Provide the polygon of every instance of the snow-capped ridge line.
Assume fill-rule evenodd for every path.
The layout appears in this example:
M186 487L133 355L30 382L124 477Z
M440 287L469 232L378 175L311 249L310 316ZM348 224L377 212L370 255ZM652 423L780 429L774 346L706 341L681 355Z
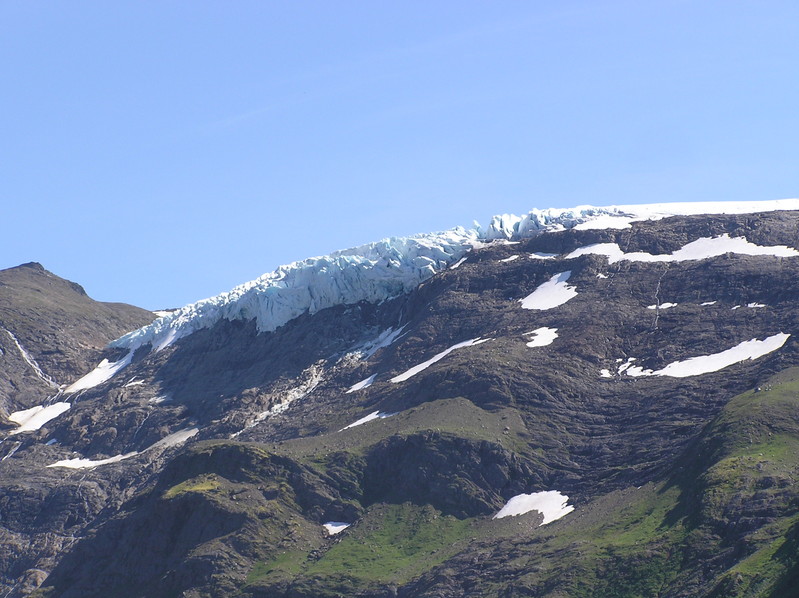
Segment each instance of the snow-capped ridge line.
M362 301L376 303L408 293L435 274L457 263L472 249L490 241L515 241L533 237L544 232L576 228L623 228L638 220L658 219L673 215L736 214L782 210L799 210L799 199L756 202L718 202L630 205L599 207L585 205L567 209L535 209L522 216L506 214L493 217L488 227L456 228L448 231L389 239L292 263L219 295L193 303L164 315L147 326L131 332L112 342L109 346L134 350L149 344L157 352L197 330L211 327L222 320L255 320L258 332L272 331L301 315L340 305L356 304Z

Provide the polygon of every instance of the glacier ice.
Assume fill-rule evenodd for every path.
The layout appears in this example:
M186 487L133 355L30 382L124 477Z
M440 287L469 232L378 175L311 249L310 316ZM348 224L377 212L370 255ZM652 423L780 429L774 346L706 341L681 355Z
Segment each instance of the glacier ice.
M198 330L210 327L222 320L255 320L258 331L273 331L300 315L339 305L355 304L362 301L377 303L409 292L435 274L449 267L456 267L470 250L490 241L514 242L546 232L574 228L621 228L636 220L660 219L666 216L719 213L732 214L799 209L799 200L777 200L761 202L726 202L626 205L603 207L587 206L565 209L533 210L522 216L506 214L493 217L488 227L458 228L447 231L402 238L393 238L292 263L221 294L166 313L149 325L129 333L112 342L111 346L134 350L149 343L155 352Z
M210 327L222 320L255 319L259 332L272 331L298 316L338 305L354 304L363 301L375 303L410 292L424 281L460 258L471 249L478 238L476 231L457 228L446 232L403 238L393 238L351 249L334 252L327 256L311 258L280 267L275 271L214 297L186 306L112 342L111 346L135 349L150 342L156 351L197 330Z

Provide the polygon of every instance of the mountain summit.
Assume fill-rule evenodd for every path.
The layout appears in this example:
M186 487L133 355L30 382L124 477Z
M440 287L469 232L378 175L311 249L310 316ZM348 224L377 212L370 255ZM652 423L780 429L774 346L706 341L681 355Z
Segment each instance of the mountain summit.
M47 275L56 282L18 283L0 313L7 340L0 358L7 385L0 467L0 583L8 596L211 596L274 597L367 596L788 596L797 577L799 434L799 199L770 202L588 207L495 217L488 226L383 241L290 264L247 284L159 317L128 306L113 308L103 318L79 287L29 264L0 273L27 281ZM93 362L78 368L66 349L47 354L46 343L82 346L77 321L94 330ZM125 312L127 327L93 325Z

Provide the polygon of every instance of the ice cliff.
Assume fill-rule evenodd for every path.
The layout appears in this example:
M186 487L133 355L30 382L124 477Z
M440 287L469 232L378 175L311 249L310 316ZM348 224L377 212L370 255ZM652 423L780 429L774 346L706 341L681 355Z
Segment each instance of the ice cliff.
M259 331L272 331L298 316L338 305L354 304L363 301L376 303L411 291L424 281L458 260L473 248L483 242L529 238L543 232L573 228L625 228L634 220L654 219L666 216L717 213L745 213L799 208L799 199L757 202L676 203L602 207L584 206L568 209L533 210L527 215L496 215L485 229L476 224L471 229L457 228L448 231L401 238L393 238L292 263L212 298L199 301L163 316L147 326L129 333L112 342L110 346L134 350L149 343L156 352L199 329L209 328L221 320L255 320Z

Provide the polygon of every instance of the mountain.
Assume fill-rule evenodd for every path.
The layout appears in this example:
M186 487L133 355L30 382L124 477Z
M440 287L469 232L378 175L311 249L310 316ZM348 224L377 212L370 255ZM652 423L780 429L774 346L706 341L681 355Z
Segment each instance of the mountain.
M499 216L488 226L384 241L290 264L247 284L157 318L127 306L125 314L143 318L122 330L94 327L108 346L78 373L61 357L44 360L45 347L11 319L1 323L32 357L16 394L7 399L9 427L0 446L0 542L0 581L8 596L238 596L247 597L390 596L791 596L799 573L799 344L799 200L742 204L673 204L533 211L524 217ZM76 289L68 283L44 289L40 320L63 335L75 319L102 320L88 303L61 322L55 314ZM31 308L29 293L19 293L8 314Z
M40 264L32 262L13 268L0 270L0 356L3 360L0 382L0 409L6 413L38 404L44 396L56 393L60 387L74 381L95 365L105 346L109 341L132 329L149 324L156 316L152 313L126 304L97 302L91 299L80 285L60 278L44 269Z

